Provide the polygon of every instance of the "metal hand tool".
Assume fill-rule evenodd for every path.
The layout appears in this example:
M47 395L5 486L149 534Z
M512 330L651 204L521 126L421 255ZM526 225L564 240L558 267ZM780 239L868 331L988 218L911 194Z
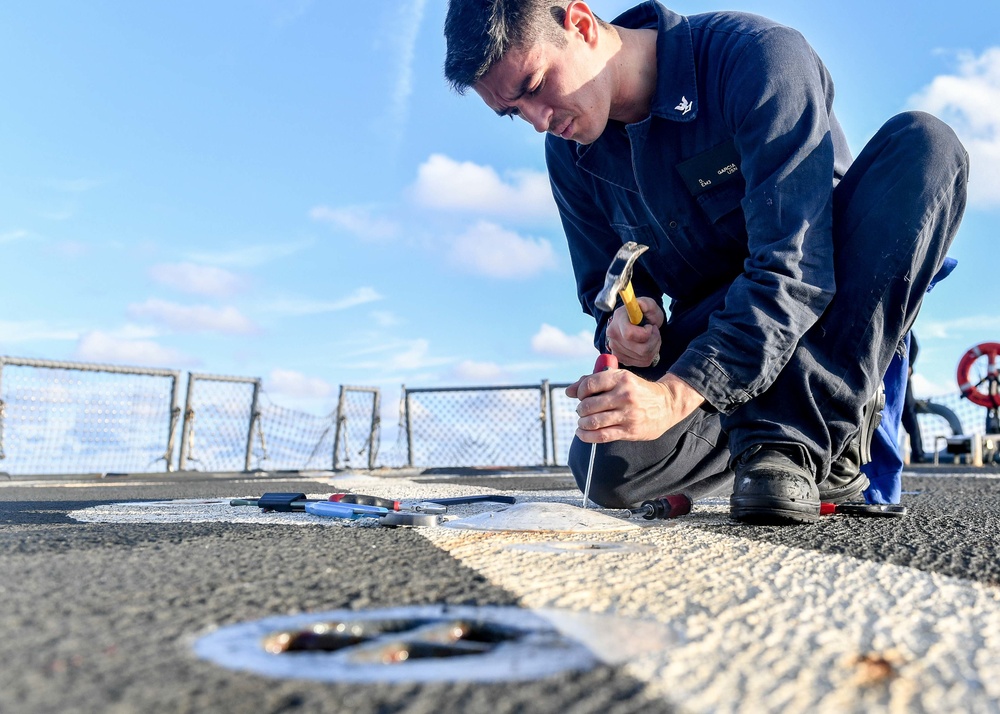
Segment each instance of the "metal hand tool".
M820 504L820 515L831 515L835 514L868 517L904 517L908 509L903 505L892 504L843 503L839 504L824 502Z
M437 515L416 513L390 512L380 520L381 526L393 528L401 526L421 527L434 526L438 525L441 520L441 516Z
M313 515L328 517L343 518L353 520L365 517L382 517L389 514L388 510L380 507L357 504L346 504L332 503L328 501L310 501L305 504L305 511Z
M592 477L597 445L595 441L592 445L590 456L583 497L582 507L587 508L589 493ZM606 354L600 354L595 364L594 374L604 371L618 368L618 360L614 355Z
M638 508L629 509L632 515L638 515L647 520L676 518L685 515L690 512L692 504L690 498L683 494L677 494L644 501Z
M446 513L447 509L446 505L427 501L420 501L416 502L388 499L362 494L351 494L339 493L330 495L328 501L347 504L359 504L382 507L392 511L402 511L438 515Z
M647 324L635 295L631 282L634 266L638 259L649 247L629 240L618 250L606 274L605 284L595 299L595 306L604 312L613 312L619 295L626 309L630 322L634 325ZM655 354L651 363L652 368L658 365L660 356Z
M302 511L308 501L304 493L293 493L272 492L263 494L259 499L234 499L230 501L230 506L257 506L263 509L275 511Z
M494 502L512 504L516 503L516 498L511 496L496 495L488 494L465 496L457 497L424 499L426 502L444 505L450 505L467 504L481 502Z
M439 524L441 516L421 513L391 511L383 507L361 504L353 504L325 501L308 502L305 507L306 512L317 516L341 518L352 520L368 517L379 518L380 525L387 527L409 526L418 527L435 526Z
M618 296L622 298L631 322L637 325L641 322L643 315L637 303L631 281L634 265L639 256L649 247L629 240L618 251L607 272L604 286L598 294L595 300L596 306L604 312L610 312L614 311Z

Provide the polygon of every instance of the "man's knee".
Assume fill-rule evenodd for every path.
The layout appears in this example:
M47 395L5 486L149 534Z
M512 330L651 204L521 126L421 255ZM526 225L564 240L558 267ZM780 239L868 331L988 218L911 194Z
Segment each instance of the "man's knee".
M731 473L728 469L729 454L727 438L721 428L719 415L698 411L654 441L618 441L597 445L589 496L594 502L606 508L631 508L648 499L683 492L694 498L711 495L731 487ZM585 490L592 446L575 438L570 449L568 462L579 488Z
M899 114L887 121L866 145L834 191L834 212L835 240L839 246L838 293L843 287L841 276L849 275L871 255L897 253L904 257L920 257L928 250L914 245L913 240L939 242L931 253L937 259L950 241L964 210L968 172L968 155L955 133L947 124L924 112L913 111ZM937 271L939 261L933 260L929 265ZM871 269L878 269L877 263L871 263Z
M942 176L951 176L956 170L967 169L968 163L968 154L953 129L947 124L929 113L918 111L907 111L892 117L882 128L879 133L888 135L890 141L899 143L908 156L912 156L915 164L933 168L935 173ZM954 171L947 171L948 167L953 167Z

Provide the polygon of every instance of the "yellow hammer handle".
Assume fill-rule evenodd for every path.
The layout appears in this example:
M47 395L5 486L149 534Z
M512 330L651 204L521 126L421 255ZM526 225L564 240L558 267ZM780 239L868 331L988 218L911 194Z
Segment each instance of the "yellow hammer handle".
M643 319L643 315L634 293L630 280L625 287L619 292L629 316L630 322L635 325L639 325Z

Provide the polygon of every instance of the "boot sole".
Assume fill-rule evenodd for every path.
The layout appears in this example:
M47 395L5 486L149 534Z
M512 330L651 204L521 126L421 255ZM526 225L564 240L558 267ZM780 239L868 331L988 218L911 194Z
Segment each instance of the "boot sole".
M814 523L820 519L820 501L783 499L763 496L732 496L730 502L731 518L740 522L753 525L781 525Z

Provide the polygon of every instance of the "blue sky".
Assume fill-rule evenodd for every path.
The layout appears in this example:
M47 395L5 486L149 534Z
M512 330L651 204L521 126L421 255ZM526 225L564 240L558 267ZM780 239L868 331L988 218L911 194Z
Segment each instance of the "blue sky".
M93 2L6 2L0 10L0 354L152 366L261 377L272 401L322 414L334 408L338 384L379 386L391 410L399 387L571 381L592 367L591 322L578 308L569 261L544 174L542 138L521 122L500 121L475 95L455 96L442 79L444 0L345 2L292 0ZM973 160L972 202L953 251L960 269L930 296L916 325L922 346L917 394L956 390L954 369L964 350L981 341L1000 341L1000 315L994 297L1000 206L1000 7L994 0L959 0L946 15L939 5L875 0L826 3L756 0L728 6L766 15L802 30L826 61L837 83L837 111L855 154L886 118L906 108L926 108L951 122L966 142ZM631 3L596 0L595 11L609 20ZM689 14L722 7L679 1L671 8Z

